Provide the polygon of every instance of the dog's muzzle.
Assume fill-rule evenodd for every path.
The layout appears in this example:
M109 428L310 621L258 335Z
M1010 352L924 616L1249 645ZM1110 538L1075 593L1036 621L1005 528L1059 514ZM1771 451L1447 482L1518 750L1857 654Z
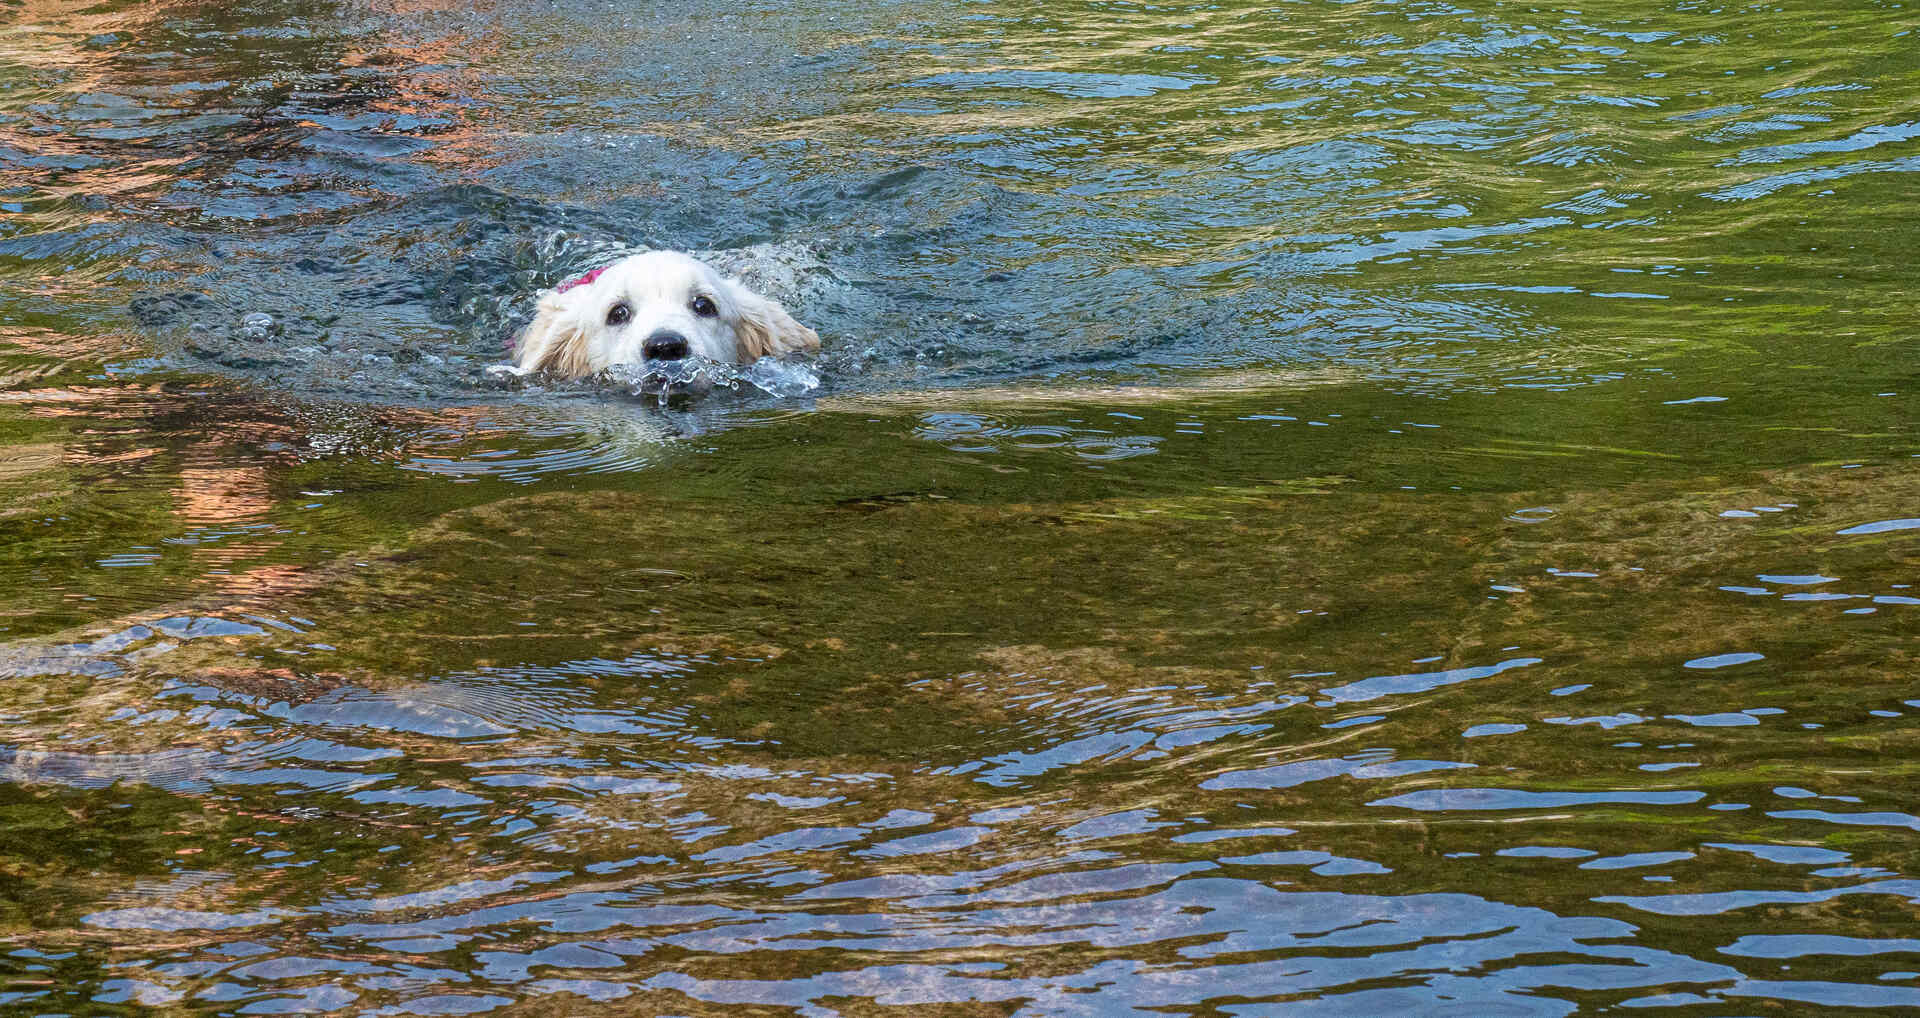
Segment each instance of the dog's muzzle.
M662 330L654 333L645 340L642 349L643 358L647 360L678 360L686 358L691 350L688 341L682 334L668 330Z

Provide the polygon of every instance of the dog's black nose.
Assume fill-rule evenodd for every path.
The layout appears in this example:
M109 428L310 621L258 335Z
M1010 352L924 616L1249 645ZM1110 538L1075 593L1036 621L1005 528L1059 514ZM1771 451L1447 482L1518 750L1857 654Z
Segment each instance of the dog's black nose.
M650 335L643 344L643 357L648 360L676 360L686 358L690 351L687 339L679 333L668 330L661 330Z

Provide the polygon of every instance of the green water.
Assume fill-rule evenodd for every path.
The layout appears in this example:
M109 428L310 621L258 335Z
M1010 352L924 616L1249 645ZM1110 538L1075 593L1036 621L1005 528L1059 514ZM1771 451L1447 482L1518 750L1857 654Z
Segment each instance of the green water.
M1912 774L1920 699L1920 443L1915 440L1920 56L1907 6L1004 3L736 7L701 1L627 10L585 5L0 4L0 1012L24 1014L1244 1015L1892 1013L1920 1006L1920 786ZM756 272L824 341L816 390L653 401L605 383L506 385L486 373L536 290L643 244L720 252Z

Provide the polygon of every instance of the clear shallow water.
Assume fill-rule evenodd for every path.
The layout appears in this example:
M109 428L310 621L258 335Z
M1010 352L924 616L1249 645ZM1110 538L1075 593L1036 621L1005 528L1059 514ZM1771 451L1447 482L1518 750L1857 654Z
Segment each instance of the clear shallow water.
M995 3L804 8L19 4L0 12L0 934L5 1008L33 1014L178 1013L1127 1014L1884 1012L1920 1006L1914 783L1916 548L1912 11L1898 4L1563 9L1425 4L1238 6ZM531 291L641 244L712 251L822 331L818 389L725 391L659 404L624 385L510 386L487 376Z

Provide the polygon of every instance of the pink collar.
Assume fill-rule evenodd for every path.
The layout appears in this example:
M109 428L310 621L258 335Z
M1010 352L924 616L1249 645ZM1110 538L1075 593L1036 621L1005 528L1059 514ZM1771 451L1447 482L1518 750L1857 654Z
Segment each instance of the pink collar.
M606 265L564 282L554 288L555 293L563 293L573 288L591 284L605 271ZM510 355L516 350L518 336L510 334L505 343L506 352Z
M562 283L555 287L555 293L565 292L573 288L591 284L604 272L606 267L595 269L571 280Z

